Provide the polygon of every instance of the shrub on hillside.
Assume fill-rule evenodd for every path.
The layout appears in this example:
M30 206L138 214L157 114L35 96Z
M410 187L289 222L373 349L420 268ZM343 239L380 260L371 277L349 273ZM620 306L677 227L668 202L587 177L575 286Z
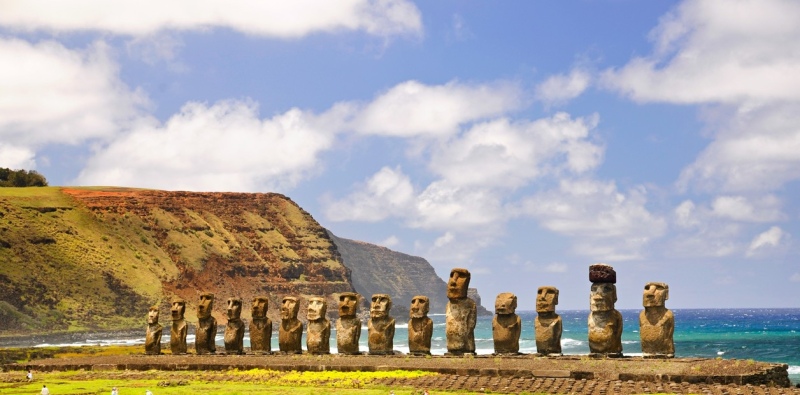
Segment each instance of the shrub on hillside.
M47 186L48 184L44 176L34 170L30 170L30 171L22 169L18 170L13 170L6 168L0 168L0 187L24 187L39 186L37 187Z

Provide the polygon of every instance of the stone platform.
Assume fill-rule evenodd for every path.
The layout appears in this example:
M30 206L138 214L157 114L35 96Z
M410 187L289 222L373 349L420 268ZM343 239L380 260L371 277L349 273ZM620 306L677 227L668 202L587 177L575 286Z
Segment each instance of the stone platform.
M23 364L8 364L3 366L3 370L23 370L29 367L39 371L59 371L74 370L97 371L122 370L140 371L151 370L174 371L180 370L217 371L260 368L281 371L362 371L415 370L439 373L443 377L460 377L464 381L512 381L533 382L537 380L598 381L628 383L650 383L682 385L702 384L707 385L765 386L779 388L789 388L787 365L741 360L704 359L700 358L646 359L638 357L596 359L584 356L541 357L532 355L512 356L471 356L455 357L435 356L423 357L400 355L389 356L351 355L201 355L188 354L184 355L145 355L93 356L34 360Z

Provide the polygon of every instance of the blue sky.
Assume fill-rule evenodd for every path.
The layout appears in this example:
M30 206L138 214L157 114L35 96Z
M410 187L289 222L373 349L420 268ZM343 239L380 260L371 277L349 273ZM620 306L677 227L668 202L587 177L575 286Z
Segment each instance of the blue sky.
M280 192L292 198L338 236L371 242L428 259L443 277L454 267L467 267L488 308L499 292L515 292L521 309L533 309L536 287L549 284L561 289L559 309L588 309L588 265L601 261L618 270L618 308L640 308L643 285L652 280L670 284L669 307L797 307L800 300L800 203L800 23L800 3L792 1L663 1L591 0L566 2L357 0L337 1L171 1L23 1L1 0L0 9L0 167L37 169L54 185L110 185L174 190Z

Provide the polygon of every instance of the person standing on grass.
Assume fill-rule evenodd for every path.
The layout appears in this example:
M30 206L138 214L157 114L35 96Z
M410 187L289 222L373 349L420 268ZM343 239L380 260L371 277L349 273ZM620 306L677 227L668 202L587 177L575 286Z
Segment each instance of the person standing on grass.
M112 387L111 394L112 395L119 395L117 387Z
M41 391L41 395L50 395L49 389L45 386L47 385L43 385L43 387Z
M31 382L33 378L33 375L31 369L27 369L26 377L28 382Z

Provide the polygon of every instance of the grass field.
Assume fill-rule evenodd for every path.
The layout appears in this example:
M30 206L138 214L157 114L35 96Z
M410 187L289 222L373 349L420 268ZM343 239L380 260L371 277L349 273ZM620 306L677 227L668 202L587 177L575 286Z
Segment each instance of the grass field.
M0 394L37 394L45 384L53 395L72 394L110 394L112 387L117 387L120 395L144 395L148 388L155 395L240 394L279 394L296 395L351 394L369 395L386 394L393 390L396 395L421 394L423 389L391 387L381 384L388 378L416 377L433 373L398 371L376 372L282 372L260 369L243 371L234 370L223 372L177 372L151 371L138 372L128 371L108 371L34 372L34 382L26 382L25 372L0 372Z

